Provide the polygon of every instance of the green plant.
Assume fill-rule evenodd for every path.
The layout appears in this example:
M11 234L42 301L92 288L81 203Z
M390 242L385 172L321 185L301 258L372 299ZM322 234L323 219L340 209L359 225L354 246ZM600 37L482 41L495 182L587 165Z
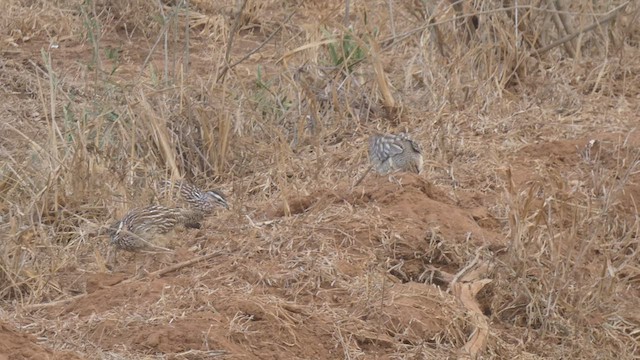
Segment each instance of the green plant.
M340 66L344 66L350 72L352 71L354 66L365 58L366 54L366 50L361 47L355 38L351 29L341 37L342 38L327 44L330 60L332 65L337 67ZM325 36L331 38L332 36L325 30Z

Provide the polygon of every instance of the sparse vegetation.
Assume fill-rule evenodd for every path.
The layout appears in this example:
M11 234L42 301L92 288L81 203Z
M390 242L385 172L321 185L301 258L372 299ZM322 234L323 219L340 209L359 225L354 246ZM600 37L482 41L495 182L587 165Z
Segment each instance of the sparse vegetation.
M497 359L598 358L634 359L640 357L640 249L638 213L640 142L637 126L640 62L639 4L633 1L357 1L82 1L7 0L0 18L0 253L0 354L13 358L178 359L231 358L326 359L493 358ZM149 277L133 278L136 261L124 254L117 271L111 273L104 264L108 246L105 226L132 208L153 203L153 182L165 178L186 178L203 188L220 188L227 195L232 211L218 213L201 228L179 232L173 255L142 255ZM371 133L407 131L423 146L426 170L420 175L369 176L354 189L352 184L367 167L367 138Z

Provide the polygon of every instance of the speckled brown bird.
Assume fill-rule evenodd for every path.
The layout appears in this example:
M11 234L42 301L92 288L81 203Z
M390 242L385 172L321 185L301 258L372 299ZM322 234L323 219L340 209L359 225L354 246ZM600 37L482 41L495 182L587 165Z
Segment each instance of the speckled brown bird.
M109 257L111 262L115 262L115 257L118 250L123 250L131 252L148 251L170 251L164 247L165 235L172 231L177 226L189 222L192 216L193 211L188 209L152 205L144 207L136 208L131 210L120 220L111 225L108 231L113 249Z
M373 135L369 138L369 158L372 166L375 171L380 174L386 174L397 171L402 171L420 173L423 167L423 158L422 151L419 145L415 142L405 133L400 133L396 135L392 134L384 135L377 134Z
M368 148L370 165L366 171L360 177L353 186L352 189L362 182L369 172L373 169L380 174L387 174L397 171L405 171L419 173L422 171L424 161L421 148L418 143L414 141L405 133L400 133L396 135L392 134L385 135L375 134L369 137L368 142Z

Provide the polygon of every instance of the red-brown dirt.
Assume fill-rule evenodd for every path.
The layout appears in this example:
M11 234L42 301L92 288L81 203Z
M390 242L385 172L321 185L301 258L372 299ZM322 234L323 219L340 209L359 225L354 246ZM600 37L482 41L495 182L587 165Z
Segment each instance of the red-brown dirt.
M0 359L5 360L36 359L71 359L83 359L70 352L55 352L37 344L35 336L26 334L19 331L4 323L0 323Z

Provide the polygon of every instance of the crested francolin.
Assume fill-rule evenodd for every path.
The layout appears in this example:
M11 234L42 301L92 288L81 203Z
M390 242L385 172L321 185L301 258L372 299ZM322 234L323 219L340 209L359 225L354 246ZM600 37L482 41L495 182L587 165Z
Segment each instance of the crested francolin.
M372 166L377 173L382 174L386 174L397 171L402 171L420 173L423 167L423 160L422 151L419 145L415 142L405 133L381 135L380 134L372 135L369 139L369 158Z
M173 230L178 225L189 223L193 211L189 209L177 208L154 205L131 209L122 219L112 224L108 231L110 238L110 243L113 247L113 252L110 254L114 262L117 250L123 250L132 252L145 251L168 251L164 246L164 236Z

